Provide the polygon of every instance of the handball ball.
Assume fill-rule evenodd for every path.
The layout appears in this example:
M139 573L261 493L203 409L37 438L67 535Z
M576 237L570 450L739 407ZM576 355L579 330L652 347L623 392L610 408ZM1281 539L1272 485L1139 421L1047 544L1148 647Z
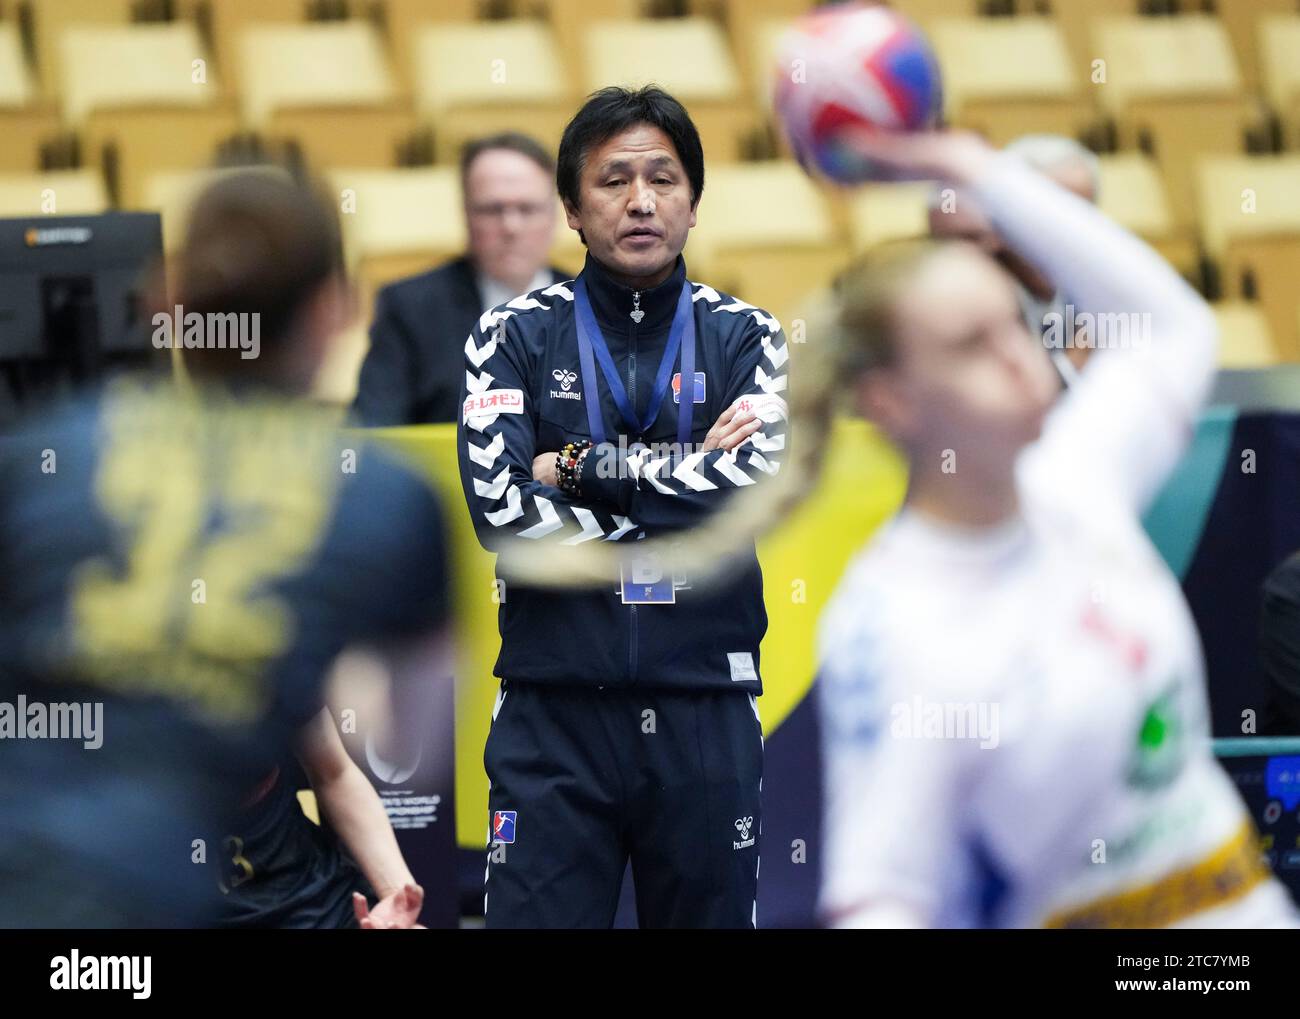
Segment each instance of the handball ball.
M934 127L942 110L941 83L937 62L925 36L911 21L890 8L853 3L827 6L802 17L783 37L779 46L773 106L797 159L806 170L845 185L888 176L836 138L839 131L849 124L879 131L913 131Z

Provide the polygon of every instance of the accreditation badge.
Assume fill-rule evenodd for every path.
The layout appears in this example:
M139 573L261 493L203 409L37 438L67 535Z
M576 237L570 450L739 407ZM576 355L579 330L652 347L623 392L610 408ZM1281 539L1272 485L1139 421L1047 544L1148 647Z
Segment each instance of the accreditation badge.
M635 553L620 565L620 595L623 604L675 604L675 587L674 578L665 572L660 556L653 553Z

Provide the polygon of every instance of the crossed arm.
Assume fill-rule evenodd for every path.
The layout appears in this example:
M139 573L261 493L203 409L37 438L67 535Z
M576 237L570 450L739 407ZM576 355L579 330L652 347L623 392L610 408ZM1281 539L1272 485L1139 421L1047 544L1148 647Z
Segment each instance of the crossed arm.
M709 431L701 448L706 452L713 449L735 450L764 424L751 410L743 410L735 403L724 410ZM556 468L559 451L538 454L533 460L533 478L539 482L553 487L557 485Z
M615 447L588 456L581 478L582 498L574 498L554 486L555 452L538 450L529 382L531 369L512 317L540 302L531 296L485 314L466 342L466 384L459 432L462 484L480 543L491 550L507 536L578 544L589 540L632 541L646 532L677 528L717 508L717 493L746 486L778 471L786 444L786 343L777 323L763 312L737 301L709 311L737 313L746 317L730 377L724 381L729 405L711 430L702 449L673 456L656 456L649 450L627 455L609 472L594 469Z

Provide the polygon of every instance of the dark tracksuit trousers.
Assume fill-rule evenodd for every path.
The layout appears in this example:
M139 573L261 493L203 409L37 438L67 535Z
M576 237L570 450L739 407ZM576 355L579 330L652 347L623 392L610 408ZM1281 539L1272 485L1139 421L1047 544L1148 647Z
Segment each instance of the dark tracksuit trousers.
M485 915L488 928L607 928L613 923L626 865L631 863L641 927L754 927L761 816L762 732L754 697L744 691L558 686L502 681L484 754L490 783Z

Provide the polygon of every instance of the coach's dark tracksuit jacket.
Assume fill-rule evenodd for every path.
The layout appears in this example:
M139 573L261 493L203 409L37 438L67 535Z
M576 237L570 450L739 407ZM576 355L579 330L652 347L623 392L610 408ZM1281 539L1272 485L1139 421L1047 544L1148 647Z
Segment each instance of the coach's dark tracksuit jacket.
M776 473L786 447L786 344L778 322L763 311L699 283L691 283L696 340L695 371L703 374L703 402L693 404L692 445L698 447L724 408L747 396L765 423L750 441L731 453L718 450L666 458L653 456L654 444L676 442L679 414L671 386L647 435L629 435L598 366L596 394L584 391L574 315L574 281L563 281L484 313L465 344L466 369L458 440L462 481L478 538L490 550L508 535L562 545L593 541L630 542L689 526L711 511L724 512L729 491ZM766 629L761 573L752 544L725 582L696 590L690 577L680 577L675 604L624 605L612 581L605 590L570 592L507 585L499 616L502 647L494 673L511 682L761 691L758 647ZM644 416L687 270L680 256L671 278L639 294L640 323L631 318L637 292L614 281L590 255L583 271L592 307L633 407ZM570 439L590 437L586 401L599 399L606 436L613 444L624 435L624 469L612 477L599 477L600 447L585 460L580 503L532 478L534 456L559 449ZM681 382L680 399L699 397L689 381ZM638 441L652 448L638 455L626 449ZM563 554L556 555L555 570L564 570Z

